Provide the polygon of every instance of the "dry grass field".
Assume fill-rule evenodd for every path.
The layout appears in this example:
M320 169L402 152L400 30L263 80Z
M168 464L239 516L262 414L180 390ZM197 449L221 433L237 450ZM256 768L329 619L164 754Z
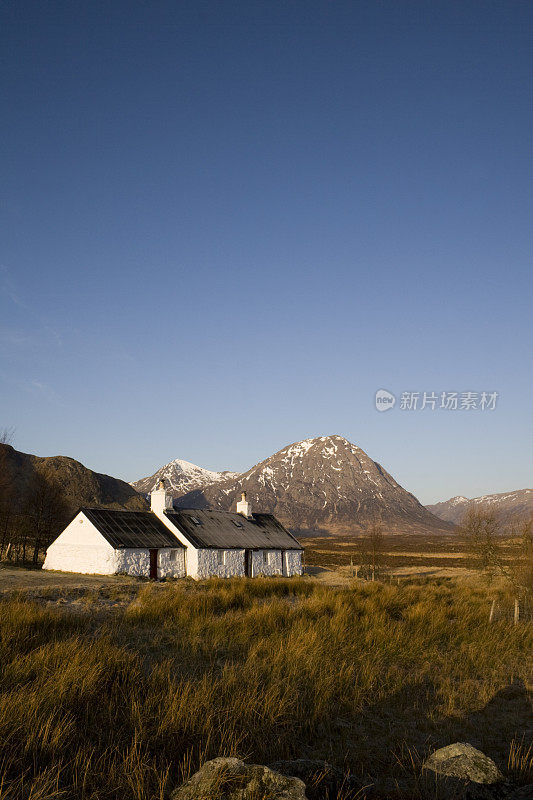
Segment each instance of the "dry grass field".
M396 534L383 537L383 550L379 557L382 575L386 578L422 576L435 578L448 577L460 579L474 575L472 554L458 533L435 535ZM356 535L340 537L335 536L307 537L301 540L305 548L305 562L308 567L320 567L335 571L342 575L348 575L350 564L356 565L361 563L362 539Z
M462 586L453 581L405 580L401 586L367 582L332 588L307 578L239 580L145 584L121 578L98 586L52 586L5 592L0 603L0 742L0 800L155 800L163 797L204 760L224 753L267 764L279 759L297 757L327 759L373 785L374 796L417 797L417 775L421 759L432 749L458 740L469 741L492 757L512 779L531 782L531 685L533 634L530 624L487 623L488 593L484 587Z
M383 562L387 569L394 573L398 568L424 566L437 568L444 565L467 569L471 558L464 544L456 532L445 535L417 535L410 533L406 535L398 534L383 537ZM362 538L355 535L341 537L335 536L307 537L301 540L305 550L306 563L310 565L341 566L349 565L351 558L355 564L359 562L361 550Z

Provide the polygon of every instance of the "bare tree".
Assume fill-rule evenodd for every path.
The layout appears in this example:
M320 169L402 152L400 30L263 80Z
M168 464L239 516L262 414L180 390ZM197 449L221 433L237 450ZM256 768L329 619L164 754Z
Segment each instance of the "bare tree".
M5 427L0 430L0 444L5 444L12 445L14 440L15 433L15 429L12 427Z
M25 499L24 517L26 523L23 527L22 556L26 561L26 548L29 543L32 549L32 560L34 564L38 563L39 553L49 545L65 525L69 512L69 507L64 499L62 489L58 484L39 473L36 473Z
M6 440L9 436L5 428L0 434L0 560L3 556L5 547L8 541L15 514L15 489L13 477L9 464L8 453L9 448L6 445Z
M359 544L359 557L363 570L365 576L374 580L378 577L380 572L383 567L384 543L383 527L381 522L374 522L369 527L365 533L361 538Z
M464 518L460 531L473 556L473 565L491 578L496 575L502 576L511 584L517 596L532 596L533 590L533 516L527 520L520 520L507 529L502 526L497 516L493 511L481 509L471 509Z
M528 519L523 519L516 522L511 530L511 556L507 569L507 577L522 596L529 598L533 597L533 515Z
M496 572L499 572L502 563L500 525L496 514L490 510L472 508L466 514L459 531L472 556L472 566L492 578Z

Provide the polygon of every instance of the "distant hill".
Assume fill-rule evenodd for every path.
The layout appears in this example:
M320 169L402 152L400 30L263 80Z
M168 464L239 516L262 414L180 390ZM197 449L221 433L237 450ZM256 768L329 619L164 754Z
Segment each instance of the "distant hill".
M304 440L287 446L241 475L216 482L188 493L178 499L175 503L182 507L233 509L242 490L246 490L253 509L275 514L284 524L297 531L304 532L357 533L373 521L382 520L386 532L450 533L452 526L434 516L359 447L339 435Z
M465 515L471 508L494 510L505 524L515 518L529 517L533 512L533 489L523 489L510 492L486 495L474 498L467 498L463 496L457 496L445 501L426 506L429 511L444 520L457 524L461 523Z
M64 500L73 510L82 505L98 505L116 508L142 509L146 508L146 501L128 483L110 476L92 471L76 460L65 456L41 457L20 452L6 444L0 444L0 464L3 471L13 482L16 496L21 498L31 485L32 480L37 473L60 486Z
M176 459L163 466L151 476L132 482L131 486L138 492L145 494L151 493L157 486L160 479L165 479L167 490L175 499L187 493L211 484L230 479L234 479L240 474L228 471L220 472L211 471L181 459Z

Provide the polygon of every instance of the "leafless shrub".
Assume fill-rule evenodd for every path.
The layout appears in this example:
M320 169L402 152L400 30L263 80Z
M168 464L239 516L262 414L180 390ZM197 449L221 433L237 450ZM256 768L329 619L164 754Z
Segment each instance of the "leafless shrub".
M361 567L361 577L369 578L374 580L380 576L384 566L385 543L382 524L379 522L375 522L370 525L365 533L359 540L359 552L358 556Z
M474 566L491 578L497 575L504 577L517 596L531 599L533 591L533 515L530 519L517 521L505 529L494 512L484 509L471 509L467 514L460 529L461 534L470 549Z

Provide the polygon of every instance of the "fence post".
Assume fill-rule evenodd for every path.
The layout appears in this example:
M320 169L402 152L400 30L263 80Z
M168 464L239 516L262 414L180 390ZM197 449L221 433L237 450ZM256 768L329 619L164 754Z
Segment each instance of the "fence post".
M514 606L514 625L518 624L519 620L520 612L519 603L519 599L515 597Z
M493 599L489 615L489 624L493 622L496 606L496 601L497 600Z

